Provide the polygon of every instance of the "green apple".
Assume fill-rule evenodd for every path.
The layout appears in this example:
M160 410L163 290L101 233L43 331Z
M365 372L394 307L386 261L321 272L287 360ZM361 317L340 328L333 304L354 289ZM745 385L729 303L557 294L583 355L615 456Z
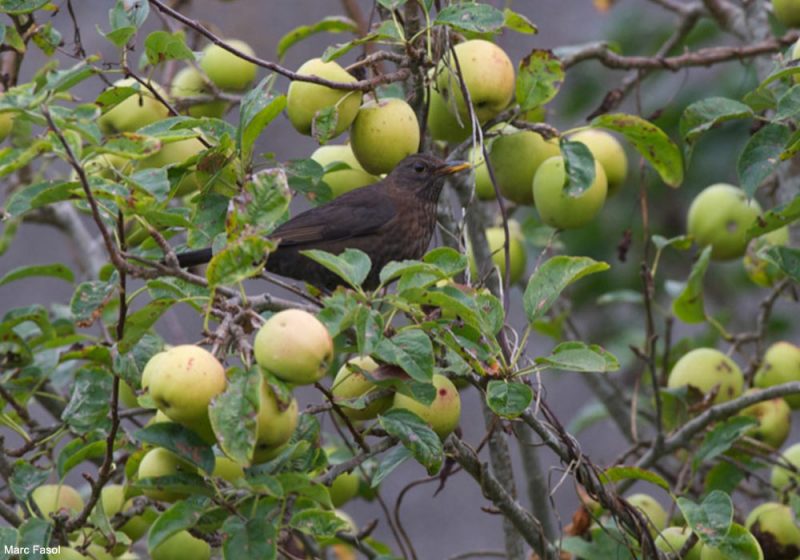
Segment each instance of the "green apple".
M133 77L115 82L113 87L129 87L138 88L139 92L128 97L99 118L99 124L102 130L107 133L120 132L133 132L145 126L166 118L169 114L169 109L156 98L150 90L140 84ZM151 86L162 96L166 98L166 94L158 84L151 82Z
M435 400L429 405L423 404L409 396L404 395L398 392L394 395L393 408L409 410L426 422L443 439L457 427L460 419L461 406L459 393L454 384L446 377L440 374L434 374L432 382L436 392Z
M256 447L253 463L263 462L262 458L269 455L271 451L289 441L297 426L298 420L298 405L296 399L292 398L291 402L287 404L279 403L273 390L264 378L261 383L259 412L257 418L257 428Z
M751 553L755 554L758 560L764 560L764 554L756 538L744 527L736 523L732 523L726 539L734 540L739 544L738 549L744 553L745 546ZM730 560L730 556L725 550L704 544L701 550L701 560ZM752 558L752 555L746 553L742 557Z
M330 487L330 495L332 504L336 508L340 507L351 500L358 494L360 479L358 475L354 473L349 473L345 472L336 477Z
M489 155L498 188L504 197L519 204L529 205L534 204L534 194L531 188L535 174L542 164L548 159L560 154L560 149L556 140L545 140L542 136L535 132L527 130L518 131L514 127L508 126L503 128L500 136L494 139L490 148ZM492 188L492 197L494 192Z
M313 315L305 311L294 309L289 309L277 313L268 319L255 336L253 348L256 362L263 368L285 381L297 384L313 384L325 375L333 355L333 344L332 339L325 326Z
M244 478L244 469L239 463L227 457L219 455L215 457L215 465L212 474L212 476L221 478L230 483L234 483L238 480Z
M31 494L31 499L38 507L42 515L45 519L49 518L50 514L65 509L72 514L78 513L82 511L84 507L84 501L76 489L66 484L44 484L34 489Z
M256 65L215 44L210 44L202 52L199 65L213 83L222 90L241 91L247 88L256 77L257 71ZM225 41L228 45L245 54L251 56L255 55L253 49L243 41L232 39Z
M743 258L743 264L748 277L756 284L763 287L770 287L785 277L785 273L778 267L774 264L761 257L759 254L762 250L777 246L785 246L789 240L789 228L785 226L751 240L747 247L745 255Z
M420 143L419 123L413 110L407 102L401 99L389 98L378 102L370 101L364 104L359 111L351 127L350 138L353 151L357 159L366 171L375 174L389 173L404 158L418 151Z
M173 99L180 100L186 98L193 98L211 95L211 92L201 72L192 66L187 66L179 71L175 76L171 84L170 94ZM214 100L209 102L195 103L186 108L187 114L194 117L210 117L221 118L223 115L228 105L224 100Z
M668 517L667 513L658 501L649 495L642 493L638 493L625 498L631 505L641 511L648 521L651 532L655 533L659 532L666 527L668 521Z
M775 449L780 448L787 439L791 426L791 410L785 399L779 397L754 404L740 411L739 415L755 418L759 424L750 429L747 434L752 437ZM745 394L758 393L759 389L751 389Z
M677 554L681 549L692 533L691 529L687 527L669 527L662 530L655 541L655 545L660 550L672 554ZM683 558L683 560L700 560L701 554L702 544L698 541Z
M124 486L117 484L111 484L104 487L101 491L101 499L104 512L109 519L118 513L121 512L125 503L124 490Z
M161 543L151 551L151 560L183 560L187 559L196 560L209 560L211 556L211 549L208 543L191 535L188 531L184 530L176 533Z
M143 390L148 390L151 378L154 372L160 369L160 361L167 356L167 350L156 353L152 356L145 365L142 371L141 379L140 383Z
M483 200L495 200L496 196L485 160L483 155L483 151L480 146L473 146L469 151L467 161L470 163L475 182L475 193L478 199Z
M208 407L213 397L223 392L226 386L226 375L222 364L208 351L198 346L190 345L180 345L170 349L158 363L158 368L149 375L149 391L158 409L165 413L171 420L194 429L208 424Z
M340 368L331 387L331 391L336 400L349 400L361 397L371 392L381 390L359 370L371 372L378 368L378 364L369 356L352 358ZM392 396L388 395L374 401L364 408L359 410L345 407L341 409L343 413L353 420L366 420L374 418L390 407L392 402Z
M455 46L454 50L463 79L464 84L469 93L476 117L482 124L497 115L508 106L514 95L516 84L514 66L511 60L502 48L491 42L480 39L464 41ZM458 77L454 73L457 67L451 53L449 64L440 64L437 82L438 90L446 100L453 99L464 124L469 124L469 114Z
M780 341L773 344L767 349L761 365L755 375L753 382L755 387L765 388L794 381L800 381L800 347L786 341ZM800 394L791 394L784 397L786 401L792 409L800 409Z
M341 145L327 145L319 147L310 157L324 168L334 164L345 163L350 169L340 169L326 172L323 176L323 180L330 188L334 198L352 190L377 182L378 178L364 170L357 160L349 144Z
M293 81L288 88L286 109L288 117L295 129L302 134L311 135L314 118L321 111L330 107L336 107L337 111L336 124L333 137L338 136L348 128L355 119L361 105L362 95L360 91L335 89L313 83L300 81ZM325 62L318 58L307 61L296 72L301 75L311 75L326 79L333 82L348 83L358 81L335 61Z
M449 108L447 102L436 89L431 88L427 119L427 123L428 129L433 139L450 143L455 144L462 142L470 136L471 128L469 120L465 119L461 121Z
M520 280L525 272L526 262L526 252L522 234L519 224L514 220L509 220L508 225L510 237L509 247L510 275L510 283L514 284ZM503 227L493 227L486 230L486 237L494 265L498 267L502 277L505 277L505 255L503 246L505 242L505 231ZM470 270L473 278L477 278L478 272L474 257L470 247L469 254Z
M770 480L772 485L776 492L781 493L790 491L797 492L800 487L800 443L796 443L785 450L782 454L783 457L788 464L793 466L793 469L780 465L775 465L772 470Z
M727 356L718 350L710 348L698 348L687 353L680 358L671 370L668 381L668 387L675 388L688 385L695 388L705 395L716 390L716 395L713 402L717 404L731 400L741 395L743 390L744 380L743 374L737 364Z
M544 161L537 171L533 181L533 197L542 222L552 227L560 229L573 229L582 227L591 222L600 211L605 203L607 192L607 182L603 167L595 160L595 178L591 185L581 193L576 196L568 194L565 190L567 178L563 156L556 156Z
M0 142L6 139L10 134L12 130L13 126L13 122L15 118L15 113L11 112L4 112L0 114Z
M585 144L592 154L595 160L603 166L608 183L608 195L610 196L616 193L626 180L628 169L628 160L624 149L618 140L608 132L597 129L586 129L571 136L569 140Z
M776 502L768 502L760 505L750 512L746 520L745 525L758 541L767 558L800 558L800 528L790 507Z
M157 447L146 453L139 464L138 471L138 480L174 475L182 472L191 473L197 472L194 467L170 451L164 448ZM172 502L187 497L187 494L179 491L168 490L156 488L143 489L144 494L153 499L168 502Z
M72 547L60 546L59 548L59 552L55 554L48 554L47 557L50 560L86 560L88 557L80 553L79 551Z
M778 21L785 26L790 27L800 26L800 0L772 0L773 13Z
M118 155L102 153L95 156L87 160L84 164L84 169L87 174L92 175L96 175L108 179L113 179L129 171L131 160ZM77 172L70 177L78 182Z
M747 244L746 232L755 222L762 210L755 200L748 201L746 193L737 187L723 183L717 183L706 188L697 195L690 206L687 219L687 230L700 247L712 246L711 257L716 260L727 260L744 256Z
M120 380L119 387L119 401L124 407L131 408L138 408L138 399L134 391L128 383L124 381Z
M120 527L120 531L125 534L134 542L140 539L159 516L158 512L154 508L147 506L140 515L136 515L130 518L125 524ZM123 505L123 512L127 511L134 506L134 499L130 499Z
M139 163L139 168L158 168L181 164L206 150L206 146L197 138L186 139L163 144L160 150ZM198 172L194 171L183 176L175 192L176 197L199 191L203 186L204 182Z

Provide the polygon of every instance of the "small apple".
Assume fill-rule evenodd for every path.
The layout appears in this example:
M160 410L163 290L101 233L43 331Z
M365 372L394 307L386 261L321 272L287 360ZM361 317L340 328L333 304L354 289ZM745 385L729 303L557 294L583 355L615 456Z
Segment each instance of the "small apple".
M641 511L648 521L652 533L659 532L666 527L668 520L668 516L661 504L652 497L643 493L638 493L625 498L631 505Z
M800 26L800 1L796 0L772 0L773 13L778 21L786 27L795 27Z
M459 118L449 109L447 102L436 89L431 88L427 120L428 129L433 139L454 144L460 143L468 138L471 132L471 127L468 118L459 122Z
M687 230L700 247L712 246L711 257L716 260L727 260L743 256L747 245L746 232L754 223L761 212L759 204L754 200L748 201L746 193L737 187L723 183L717 183L706 188L697 195L690 206L687 219Z
M353 153L366 171L375 174L387 173L406 157L418 151L420 142L419 124L413 110L408 103L401 99L391 98L377 102L371 101L364 104L359 111L351 127L350 136Z
M188 531L182 530L165 540L151 551L151 560L182 560L186 559L197 560L209 560L211 556L211 549L208 543L191 535Z
M209 96L211 92L201 72L192 66L187 66L179 71L175 76L171 84L170 94L173 99L180 100L186 98L193 98L205 96ZM208 117L221 118L223 115L228 105L226 101L222 100L214 100L209 102L195 103L186 108L187 114L193 117Z
M160 514L153 508L148 506L141 514L131 517L125 524L120 527L120 531L125 534L134 542L141 538L147 531ZM123 512L130 510L134 504L134 500L130 499L123 505Z
M717 391L713 403L717 404L731 400L741 395L744 384L744 377L738 365L726 355L716 349L708 348L698 348L687 353L679 359L671 370L668 381L668 387L673 388L684 386L692 386L705 395L711 392Z
M560 154L560 149L556 140L546 140L538 133L527 130L519 131L513 127L507 126L501 130L501 135L494 139L490 147L489 156L491 162L498 188L504 197L519 204L530 205L534 204L534 194L531 187L536 173L542 164L548 159ZM494 197L494 192L489 182L489 189Z
M279 404L276 395L265 379L262 379L261 386L259 411L257 418L257 427L256 446L253 463L263 462L261 459L275 449L288 442L297 427L298 419L298 405L296 399L292 398L291 402L287 405Z
M755 418L759 423L748 431L747 435L756 439L775 449L780 448L787 438L791 427L791 409L783 398L779 397L754 404L740 411L739 415ZM758 393L759 389L751 389L745 394Z
M741 549L744 542L749 540L749 547L750 551L756 554L758 560L764 560L764 554L756 538L743 526L736 523L732 523L729 532L725 538L735 540L741 545L737 548ZM704 544L701 550L701 560L730 560L730 556L724 550ZM742 557L752 558L753 556L749 555L741 556Z
M605 203L607 192L607 182L603 167L595 160L595 178L591 185L581 193L576 196L569 195L564 189L567 181L564 159L560 156L556 156L544 161L537 171L533 181L533 197L542 222L552 227L562 229L573 229L582 227L591 222L600 211Z
M514 65L503 49L491 42L479 39L462 42L454 47L455 56L458 61L458 66L451 53L449 64L440 64L437 82L438 90L446 100L453 99L464 124L469 124L469 114L458 76L453 73L459 68L470 97L475 114L479 121L483 123L496 116L509 105L514 95L516 83Z
M458 425L460 418L461 405L458 391L454 384L445 376L440 374L434 374L432 380L433 385L436 390L436 397L430 405L425 405L399 392L394 395L393 408L409 410L429 424L433 430L443 439L453 431Z
M525 272L526 260L526 252L522 234L519 224L514 220L509 220L508 225L510 237L509 248L510 271L510 283L514 284L520 280ZM498 267L503 278L505 275L505 255L503 246L505 241L505 230L501 226L486 229L486 237L494 265ZM478 272L471 248L469 252L470 262L470 270L473 278L477 278Z
M774 502L768 502L760 505L750 512L746 520L745 525L758 541L767 558L800 558L800 528L791 508L785 505Z
M164 143L159 151L139 162L139 167L143 169L152 168L158 168L181 164L206 150L206 146L196 137L169 143ZM203 186L204 182L197 172L193 171L184 175L181 179L175 191L175 196L183 196L200 190Z
M785 226L751 240L747 247L745 255L743 258L743 264L748 277L757 285L764 287L770 287L785 277L785 273L778 267L774 264L761 257L759 254L762 250L777 246L785 246L789 240L789 228Z
M359 370L371 372L378 368L378 364L369 356L353 358L343 365L338 372L331 387L331 391L336 400L349 400L361 397L373 391L381 390ZM374 418L390 407L392 402L392 396L387 396L374 401L364 408L359 410L345 407L341 408L342 412L352 420L366 420Z
M293 81L288 88L286 109L288 117L295 129L302 134L312 135L312 124L318 112L329 107L335 106L337 110L337 119L333 137L340 135L352 124L360 108L362 99L362 92L353 90L339 90L308 82L298 81ZM318 58L307 61L296 72L301 75L311 75L326 79L333 82L348 83L358 81L335 61L325 62Z
M202 52L199 65L214 84L222 90L237 91L242 91L248 87L256 77L257 71L256 65L215 44L210 44ZM252 48L243 41L232 39L225 41L228 45L245 54L251 56L255 54Z
M156 98L150 90L140 84L133 77L115 82L113 87L129 87L138 88L140 92L132 94L100 117L98 122L102 130L107 133L120 132L131 132L165 118L169 115L169 109ZM166 98L166 94L158 84L151 82L151 86L162 96Z
M624 148L616 138L606 131L597 129L586 129L571 136L569 140L585 144L592 154L595 160L603 166L608 183L608 195L613 196L627 179L628 161Z
M151 450L144 455L138 467L138 478L141 480L149 478L154 478L178 474L179 472L193 473L197 471L194 467L167 449L158 447ZM155 488L149 488L142 491L145 495L153 499L168 502L173 502L187 497L187 494L179 491L167 490Z
M208 351L198 346L190 345L179 345L168 350L163 358L159 360L157 369L148 376L149 391L158 409L165 413L172 420L191 428L196 428L208 425L208 407L213 397L223 392L226 386L226 375L222 364Z
M377 182L379 178L367 172L358 162L349 144L342 145L327 145L319 147L310 157L323 167L338 163L343 163L349 166L349 169L340 169L326 172L323 176L323 180L330 188L334 199L346 192Z
M483 200L495 200L496 196L485 160L483 155L483 151L480 146L475 146L470 149L467 160L471 166L472 173L474 173L475 187L475 193L478 199Z
M336 477L330 487L330 495L332 504L336 508L340 507L351 500L358 494L360 478L356 473L351 473L345 472Z
M655 545L660 550L672 554L677 554L681 549L692 533L691 529L687 527L669 527L662 530L655 541ZM700 560L701 556L702 543L698 541L683 558L683 560Z
M212 474L212 476L221 478L230 483L234 483L238 480L244 478L244 471L242 466L235 461L227 457L219 455L215 457L215 465Z
M72 514L78 513L82 511L84 507L84 501L76 489L71 486L64 484L44 484L34 489L31 494L30 498L38 507L44 519L49 518L51 513L66 509Z
M776 492L780 493L792 491L797 492L800 487L800 443L796 443L784 451L782 455L786 462L794 468L783 466L784 462L780 465L775 465L772 470L770 480L772 485Z
M333 342L325 326L313 315L305 311L294 309L289 309L277 313L268 319L258 332L255 338L253 347L256 362L263 368L285 381L297 384L312 384L322 378L326 373L333 354Z
M753 381L755 387L765 388L794 381L800 381L800 347L786 341L781 341L773 344L766 351L762 364L756 373ZM784 397L786 401L792 409L800 409L800 394L791 394Z

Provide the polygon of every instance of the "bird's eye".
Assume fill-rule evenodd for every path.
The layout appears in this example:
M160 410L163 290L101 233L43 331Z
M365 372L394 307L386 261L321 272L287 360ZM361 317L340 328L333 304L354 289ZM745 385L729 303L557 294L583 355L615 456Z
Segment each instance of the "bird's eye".
M425 164L421 162L418 162L414 164L413 170L417 173L421 173L425 171Z

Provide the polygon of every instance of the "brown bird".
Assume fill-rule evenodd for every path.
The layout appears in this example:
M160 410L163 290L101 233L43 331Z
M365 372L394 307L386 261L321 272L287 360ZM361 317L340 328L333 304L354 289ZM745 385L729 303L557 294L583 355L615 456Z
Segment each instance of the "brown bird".
M429 245L436 225L436 207L446 176L467 168L470 164L459 162L449 163L428 154L415 154L405 158L383 179L373 184L348 192L328 203L300 213L274 230L270 237L280 241L277 249L268 255L266 269L278 275L304 281L322 289L331 290L344 282L338 276L300 253L305 250L316 249L338 254L347 249L359 249L370 257L372 267L363 285L367 289L375 289L379 284L379 272L390 261L421 258ZM208 262L212 256L211 248L177 254L179 266L186 267Z

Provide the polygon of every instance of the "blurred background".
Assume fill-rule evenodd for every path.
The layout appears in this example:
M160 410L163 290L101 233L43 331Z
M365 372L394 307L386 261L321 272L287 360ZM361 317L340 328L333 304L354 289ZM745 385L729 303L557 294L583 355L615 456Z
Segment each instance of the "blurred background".
M636 384L640 369L627 345L643 343L642 308L634 303L598 304L598 297L611 290L640 289L639 271L643 248L639 192L644 187L650 202L650 230L668 238L684 233L685 215L692 196L713 182L736 182L735 160L748 136L748 123L725 126L706 135L697 146L683 186L678 191L667 187L629 150L631 165L628 183L591 226L561 236L565 254L589 256L612 264L611 271L582 280L573 290L572 318L585 341L602 344L619 358L623 369L610 375L627 389ZM510 3L539 27L538 35L522 35L507 31L497 40L516 63L534 48L549 49L601 40L611 41L624 54L652 54L674 29L675 16L644 0L621 0L604 12L587 0L525 1ZM400 516L420 558L444 558L462 551L503 548L500 517L481 509L490 505L466 474L454 476L434 499L435 483L415 487L405 496ZM293 28L345 11L337 0L238 0L231 2L195 0L181 10L224 37L243 39L264 59L275 60L278 40ZM653 119L677 140L677 120L688 103L711 94L739 98L758 82L751 65L734 62L715 67L653 75L620 108ZM610 71L589 60L570 69L560 94L547 108L547 121L562 130L584 125L609 90L618 87L626 73ZM733 332L751 327L759 301L769 292L750 284L739 261L711 266L705 282L708 307ZM59 232L45 226L23 224L9 250L0 257L0 275L20 265L72 262L76 251L82 251ZM546 371L541 377L548 401L564 424L589 417L588 412L597 412L594 397L581 374ZM68 303L73 287L56 280L33 278L0 288L0 314L13 307L32 304ZM585 453L600 467L611 463L627 446L615 425L599 413L576 434ZM311 138L297 134L283 115L266 128L256 150L273 156L278 162L308 157L317 146ZM74 4L86 51L113 63L119 53L95 32L96 26L107 29L110 0L80 0ZM568 478L560 485L564 470L544 448L540 457L545 466L560 524L567 524L577 505L574 483ZM163 317L156 328L169 344L198 341L202 321L190 308L177 306ZM783 299L777 305L768 340L800 340L798 303ZM318 34L290 48L282 64L295 70L307 59L320 55L328 45L349 40L346 35ZM673 340L676 356L695 346L712 344L725 351L727 346L704 326L692 327L676 322ZM668 305L663 279L685 280L692 265L691 253L666 250L663 256L658 293L660 301ZM477 395L472 388L463 393L462 426L467 440L476 444L485 432ZM406 484L426 476L423 469L409 461L383 483L381 492L390 507ZM360 524L379 518L375 536L388 543L394 543L378 504L356 500L344 507ZM688 45L693 48L731 41L705 20L689 36ZM531 358L548 351L557 342L543 333L562 326L544 324L528 345ZM20 81L28 80L45 59L35 50L25 60ZM52 18L68 42L71 38L71 25L64 9ZM104 87L99 79L78 90L84 101L93 100ZM535 211L525 210L514 215L529 233L536 228ZM519 498L527 504L521 462L514 458ZM620 259L618 247L629 230L633 239L625 260ZM526 321L521 309L512 310L511 325L521 331ZM301 392L301 407L319 400L314 391ZM540 249L532 242L528 248L528 273ZM274 287L252 282L246 286L250 294ZM147 30L161 26L158 16L151 10ZM522 302L519 285L511 296L511 302ZM795 425L790 443L800 440L800 426ZM368 18L372 2L358 0ZM656 498L666 504L667 495L651 488ZM284 92L288 82L279 79L278 88ZM344 59L349 62L358 54L357 48ZM734 356L743 367L747 365L742 356ZM192 44L199 51L204 42ZM63 67L73 63L64 57Z

